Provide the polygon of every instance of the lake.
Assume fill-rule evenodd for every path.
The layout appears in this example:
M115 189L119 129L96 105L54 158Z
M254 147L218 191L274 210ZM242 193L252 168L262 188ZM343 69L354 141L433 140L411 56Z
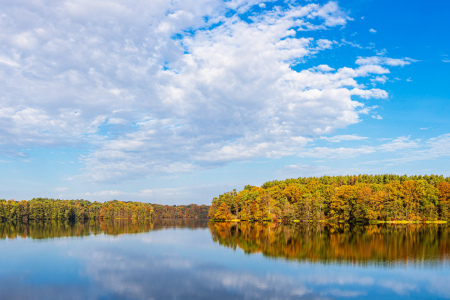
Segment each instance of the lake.
M0 299L271 299L450 299L450 226L444 224L376 225L357 226L325 224L299 224L295 225L212 223L202 220L161 220L153 222L134 222L130 221L70 223L0 223Z

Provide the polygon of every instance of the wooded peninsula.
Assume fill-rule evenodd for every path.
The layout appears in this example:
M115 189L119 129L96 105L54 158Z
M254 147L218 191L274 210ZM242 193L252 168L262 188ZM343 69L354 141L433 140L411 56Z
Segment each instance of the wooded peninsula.
M232 220L239 221L311 221L348 222L447 222L450 218L450 178L436 175L415 176L383 175L357 175L355 176L328 176L268 181L260 187L247 185L241 192L231 191L214 198L208 216L215 221L227 221Z

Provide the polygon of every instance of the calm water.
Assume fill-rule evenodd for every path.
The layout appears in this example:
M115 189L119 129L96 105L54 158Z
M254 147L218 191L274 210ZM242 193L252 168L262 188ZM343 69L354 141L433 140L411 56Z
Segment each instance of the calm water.
M276 226L240 224L209 224L205 221L162 221L153 223L114 222L62 223L0 224L0 299L297 299L450 299L450 228L446 225L361 226L357 227L321 225Z

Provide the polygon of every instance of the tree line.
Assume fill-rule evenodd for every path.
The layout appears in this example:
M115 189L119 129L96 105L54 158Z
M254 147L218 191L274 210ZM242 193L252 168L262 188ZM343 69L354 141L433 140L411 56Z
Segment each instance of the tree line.
M20 201L0 199L0 221L11 220L26 221L31 220L85 220L90 219L94 220L99 219L148 219L152 218L153 208L149 203L131 202L125 202L114 200L102 203L98 202L92 202L85 200L65 200L42 198L34 198L28 201L24 200Z
M448 221L450 217L450 178L436 175L415 176L383 175L359 175L355 176L331 176L315 177L269 181L258 187L247 185L240 193L235 190L223 194L213 199L208 215L211 219L219 221L236 219L250 221L269 221L278 220L291 221L296 220L305 221L358 222L383 221Z
M98 202L91 202L87 200L65 200L42 198L34 198L28 201L24 200L20 201L0 199L0 221L15 220L23 221L34 220L55 220L59 221L70 220L76 221L81 220L128 219L134 219L138 220L164 218L206 218L209 210L209 206L196 204L172 206L137 202L126 202L115 200L102 203Z
M160 219L168 218L173 219L183 218L196 219L206 219L208 216L209 206L205 205L189 204L191 205L170 205L152 204L154 211L154 217Z

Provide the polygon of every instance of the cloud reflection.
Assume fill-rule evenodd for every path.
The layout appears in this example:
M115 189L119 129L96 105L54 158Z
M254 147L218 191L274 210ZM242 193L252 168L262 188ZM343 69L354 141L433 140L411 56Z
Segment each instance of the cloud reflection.
M96 281L102 288L111 292L118 298L147 299L209 299L213 298L228 299L314 299L371 298L373 293L395 294L400 297L407 296L411 293L435 293L424 288L431 283L424 276L413 278L422 272L417 268L400 277L398 270L333 265L323 266L306 263L274 261L257 255L246 256L250 260L237 268L229 259L240 254L230 250L223 256L214 257L202 252L196 258L185 254L196 249L177 248L177 245L171 244L172 250L164 252L157 244L152 244L151 254L139 250L139 255L123 252L124 249L111 249L101 253L85 253L81 256L87 265L86 276ZM254 258L259 262L260 266L253 266Z
M78 238L49 239L36 243L29 239L3 240L0 244L3 255L0 259L0 295L2 299L306 299L378 299L386 297L398 299L414 298L433 299L449 299L450 293L446 283L450 281L450 272L447 264L418 266L405 264L399 264L386 266L331 263L316 263L305 261L271 259L259 253L246 254L241 248L228 248L214 242L208 230L196 230L167 228L139 234L125 234L114 236L112 243L109 236L100 235Z

